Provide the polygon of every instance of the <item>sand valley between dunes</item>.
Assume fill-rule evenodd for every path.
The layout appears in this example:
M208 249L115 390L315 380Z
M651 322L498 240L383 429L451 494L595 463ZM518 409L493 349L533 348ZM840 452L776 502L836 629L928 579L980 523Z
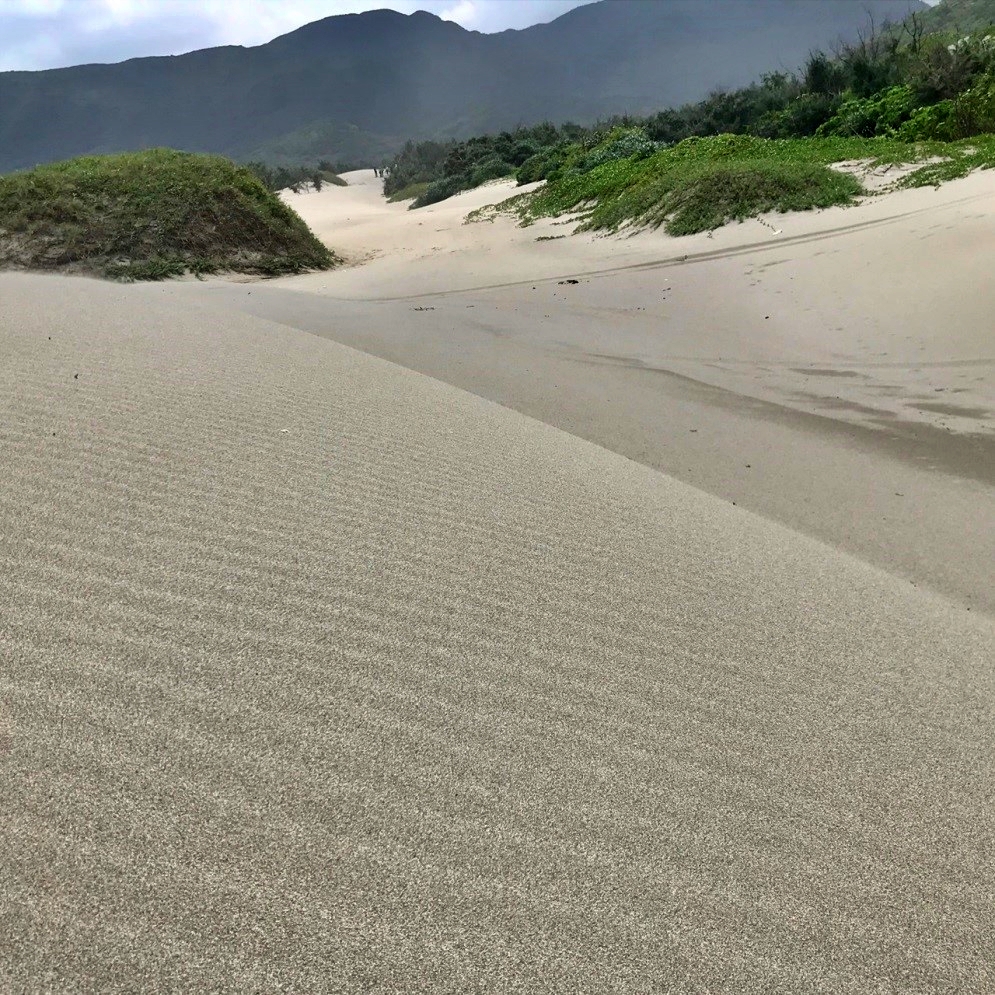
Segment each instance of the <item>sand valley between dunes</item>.
M286 196L314 230L353 263L337 271L263 282L168 285L162 293L238 309L359 348L539 419L848 551L917 584L925 583L969 606L995 612L995 516L995 284L989 279L989 249L995 242L995 175L983 172L940 188L902 191L869 199L860 207L765 218L682 239L651 231L626 238L570 233L574 226L553 220L522 229L508 216L466 224L468 213L518 192L511 182L496 183L418 211L385 202L371 171L346 175L351 186Z
M507 216L465 225L465 215L514 191L499 183L417 212L384 202L371 172L288 200L349 266L301 277L123 286L76 278L0 273L0 991L85 992L957 993L995 991L995 867L995 298L995 173L873 198L857 208L761 219L695 237L591 237L550 222L519 229Z

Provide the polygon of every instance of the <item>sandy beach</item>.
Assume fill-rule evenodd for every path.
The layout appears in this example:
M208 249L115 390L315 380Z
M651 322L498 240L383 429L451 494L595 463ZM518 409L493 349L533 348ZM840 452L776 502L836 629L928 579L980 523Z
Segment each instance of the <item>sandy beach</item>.
M995 175L874 198L857 208L760 219L694 238L560 236L570 225L516 226L507 216L465 225L466 214L515 191L500 183L418 212L384 202L367 171L336 187L287 199L349 266L303 277L123 286L76 278L0 273L0 401L4 482L0 492L0 820L0 990L34 992L954 993L995 989L991 796L995 790L995 349L987 247L995 241Z

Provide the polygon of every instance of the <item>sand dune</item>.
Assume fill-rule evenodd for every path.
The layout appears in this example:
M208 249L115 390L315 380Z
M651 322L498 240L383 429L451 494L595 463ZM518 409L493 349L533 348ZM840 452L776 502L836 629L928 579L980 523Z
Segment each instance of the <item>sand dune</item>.
M548 220L522 229L508 216L467 224L468 213L518 192L512 181L501 181L415 212L385 202L369 170L348 174L353 186L286 197L323 239L368 264L280 280L286 289L350 300L409 300L491 290L493 302L511 307L536 281L583 277L586 286L566 298L579 319L566 345L581 353L667 364L668 369L817 412L835 402L852 417L910 418L934 426L954 424L964 431L995 433L995 354L989 322L995 303L984 249L995 237L995 175L985 171L937 189L904 190L866 199L860 206L764 217L726 226L713 233L675 239L657 230L620 238L586 234L564 235L576 226ZM508 318L509 335L539 337L532 314ZM935 372L956 367L948 383ZM930 397L931 392L963 396Z
M0 706L3 710L0 976L4 991L363 992L986 992L992 986L994 621L832 548L586 441L420 374L289 327L181 297L186 288L120 287L79 280L0 275L0 326L4 485L0 491Z
M234 308L362 349L535 417L851 553L907 580L995 614L995 368L990 318L995 302L985 246L995 242L995 174L986 171L938 188L902 191L870 199L859 207L760 219L680 240L656 232L612 239L581 234L538 243L535 238L571 230L551 223L521 230L509 218L464 225L468 211L507 196L515 188L502 182L417 211L385 203L370 172L349 175L351 186L292 197L293 204L335 249L359 260L379 246L376 258L346 269L244 286L221 281L165 287L166 297L198 300L225 314Z

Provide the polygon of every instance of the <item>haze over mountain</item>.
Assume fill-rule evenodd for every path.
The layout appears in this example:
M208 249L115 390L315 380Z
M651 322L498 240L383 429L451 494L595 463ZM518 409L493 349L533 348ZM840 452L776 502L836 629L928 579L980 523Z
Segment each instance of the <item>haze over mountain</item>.
M919 0L655 0L606 0L572 10L548 24L490 35L471 31L422 11L408 16L387 10L325 18L257 47L224 46L181 55L43 71L0 73L0 172L73 156L162 145L272 161L326 158L369 162L393 151L407 138L460 137L544 120L587 122L610 114L647 112L701 98L715 88L740 86L768 71L796 68L812 49L831 47L869 27L925 7Z

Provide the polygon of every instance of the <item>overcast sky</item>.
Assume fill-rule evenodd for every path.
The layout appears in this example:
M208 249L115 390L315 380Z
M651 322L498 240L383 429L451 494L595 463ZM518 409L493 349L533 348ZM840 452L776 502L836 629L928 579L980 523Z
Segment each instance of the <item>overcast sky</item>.
M300 26L327 16L388 7L406 13L425 9L474 31L493 32L548 21L588 0L0 0L0 70L53 68L92 62L115 62L134 57L173 54L226 44L258 45Z

